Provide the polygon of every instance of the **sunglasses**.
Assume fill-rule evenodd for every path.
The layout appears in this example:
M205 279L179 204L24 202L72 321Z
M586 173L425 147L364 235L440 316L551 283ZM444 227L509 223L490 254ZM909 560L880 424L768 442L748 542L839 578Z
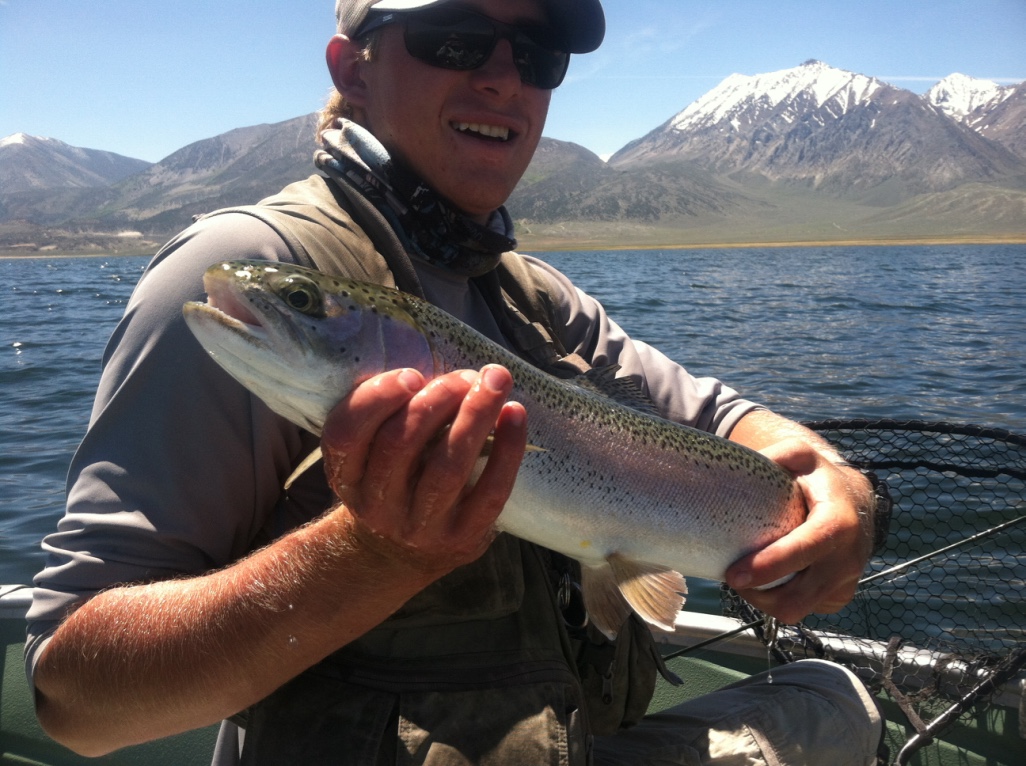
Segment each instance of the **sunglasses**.
M406 49L411 56L429 65L452 70L472 70L480 67L489 59L500 39L508 40L511 44L515 66L523 83L542 89L554 89L562 82L568 69L570 54L559 50L555 44L550 31L544 27L530 27L510 25L465 9L441 7L402 13L386 13L369 18L353 35L358 39L377 29L393 23L403 23Z

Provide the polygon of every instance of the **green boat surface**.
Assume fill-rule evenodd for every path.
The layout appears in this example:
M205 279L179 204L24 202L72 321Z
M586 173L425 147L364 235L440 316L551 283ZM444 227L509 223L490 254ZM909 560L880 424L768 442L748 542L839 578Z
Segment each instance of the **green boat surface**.
M887 764L919 766L1026 766L1026 437L998 429L935 423L858 420L809 424L837 445L850 463L874 471L890 490L894 507L888 544L872 559L855 600L837 615L811 617L801 624L768 630L762 617L723 589L723 614L680 612L674 633L656 632L671 669L685 682L677 688L660 681L649 710L654 713L770 668L777 662L816 656L838 661L857 673L876 695L887 720ZM106 764L121 766L205 766L210 763L218 728L213 726L93 759L81 758L48 738L38 724L24 670L25 617L31 601L31 586L0 584L0 636L3 642L0 695L0 765L67 766Z
M218 727L210 727L120 751L98 759L82 758L49 739L38 725L23 668L24 616L31 598L31 589L21 585L0 586L0 636L3 642L2 687L0 691L0 764L15 766L84 766L89 763L116 766L204 766L210 762ZM1004 685L999 698L964 722L960 721L940 740L920 749L909 763L918 766L1022 766L1026 761L1026 741L1020 737L1019 726L1026 676L1022 675ZM660 710L767 669L766 647L750 632L720 643L717 650L703 652L701 656L671 659L668 666L684 680L684 686L675 688L661 682L649 710ZM722 616L683 612L676 633L664 636L669 648L691 645L737 626L737 621ZM896 705L884 700L883 707L889 718L887 739L892 753L897 753L915 731L906 723Z

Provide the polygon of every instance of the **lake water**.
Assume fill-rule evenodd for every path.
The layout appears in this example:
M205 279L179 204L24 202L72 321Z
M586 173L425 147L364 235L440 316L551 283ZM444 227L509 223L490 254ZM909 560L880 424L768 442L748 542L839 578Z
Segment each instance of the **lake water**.
M715 376L790 417L804 420L837 417L883 417L970 422L1026 432L1026 246L959 246L955 247L851 247L549 253L542 255L604 303L610 314L631 334L656 346L697 374ZM43 562L38 542L61 516L66 468L87 423L103 349L147 260L138 258L0 259L3 306L0 333L0 583L27 582Z

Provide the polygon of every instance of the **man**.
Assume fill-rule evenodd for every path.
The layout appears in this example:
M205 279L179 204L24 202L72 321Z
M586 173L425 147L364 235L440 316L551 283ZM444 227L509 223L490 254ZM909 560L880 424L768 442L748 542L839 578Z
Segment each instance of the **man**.
M263 205L205 218L167 245L147 270L109 347L90 427L72 466L66 518L46 542L52 558L38 578L26 652L42 724L59 741L90 756L225 719L215 764L540 763L871 763L880 723L867 693L845 672L823 663L785 670L677 713L616 733L643 709L651 686L616 673L617 694L592 694L587 658L617 651L584 634L569 635L555 601L550 576L562 565L545 551L492 530L511 489L525 444L525 411L507 399L512 378L501 366L452 373L429 382L413 370L392 370L358 387L330 416L323 435L324 473L308 472L285 494L281 484L317 440L268 411L205 357L180 320L181 304L202 295L201 274L208 265L229 257L314 261L320 266L373 273L415 291L507 346L506 315L488 285L498 271L533 295L546 295L562 349L595 365L619 363L670 416L761 449L796 474L810 508L807 522L792 534L733 565L727 579L756 605L787 621L847 603L868 553L869 486L815 435L744 400L717 381L693 378L657 352L626 337L593 301L544 264L501 252L513 246L511 223L501 206L525 170L540 139L552 89L560 83L570 53L591 51L600 43L605 26L598 0L338 0L339 31L326 57L339 97L324 137L317 167L327 176L290 187ZM465 485L490 433L494 438L485 474L470 489ZM625 626L617 647L637 638L640 656L649 650L637 631ZM795 571L790 583L765 592L753 589Z

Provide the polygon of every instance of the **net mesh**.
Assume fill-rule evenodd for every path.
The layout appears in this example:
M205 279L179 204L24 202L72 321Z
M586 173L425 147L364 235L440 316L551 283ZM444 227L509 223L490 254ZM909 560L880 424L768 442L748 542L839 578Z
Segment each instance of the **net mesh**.
M825 421L806 424L833 443L851 464L874 471L887 486L894 503L889 538L870 563L854 601L838 614L813 616L778 633L777 651L783 661L812 657L832 658L854 670L874 691L887 693L900 704L914 727L921 731L933 720L957 718L963 707L978 706L993 692L984 682L1014 676L1026 660L1026 523L1017 523L1026 516L1026 438L1003 430L950 424L888 421ZM731 590L723 588L724 612L748 622L760 616Z

